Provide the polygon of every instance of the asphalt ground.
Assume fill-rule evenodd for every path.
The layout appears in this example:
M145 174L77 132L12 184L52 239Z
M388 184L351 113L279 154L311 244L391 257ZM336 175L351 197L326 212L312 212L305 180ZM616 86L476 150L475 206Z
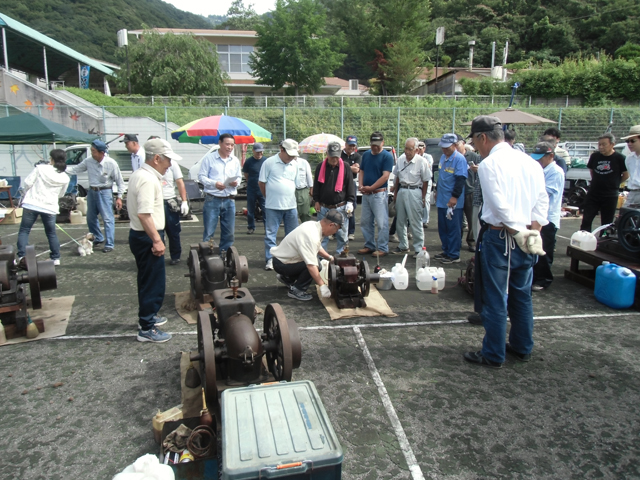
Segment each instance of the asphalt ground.
M461 353L480 348L484 330L465 321L472 308L472 297L456 284L464 265L446 266L446 288L438 295L417 291L411 267L408 290L381 292L398 317L370 317L331 321L317 297L308 303L290 299L273 272L264 271L263 227L246 236L246 219L237 217L235 246L249 259L250 277L247 286L262 309L270 302L279 302L288 318L294 318L301 328L302 363L293 378L314 381L344 451L343 479L494 478L640 478L638 457L640 449L639 314L636 310L615 311L597 302L591 290L563 278L562 272L570 264L565 252L572 232L578 229L580 218L563 219L553 268L556 279L550 289L534 294L535 329L533 359L527 364L509 359L500 371L464 363ZM170 342L156 345L136 342L137 319L136 268L127 244L128 224L116 224L116 251L80 258L71 244L63 247L62 265L57 268L58 289L42 296L76 295L66 337L0 347L1 452L0 475L1 479L108 479L143 454L159 452L151 431L151 416L180 403L179 355L196 347L196 329L176 315L173 293L188 290L186 259L189 245L201 241L202 223L184 223L182 236L183 263L167 267L167 293L161 313L170 319L163 328L175 335ZM426 233L426 246L432 255L440 251L435 217ZM41 225L32 230L31 241L39 254L48 249ZM0 227L2 243L15 243L18 225ZM77 239L87 231L84 226L67 225L63 227ZM381 264L389 270L399 257L382 257ZM362 246L362 235L358 225L352 250ZM463 261L473 255L464 250Z

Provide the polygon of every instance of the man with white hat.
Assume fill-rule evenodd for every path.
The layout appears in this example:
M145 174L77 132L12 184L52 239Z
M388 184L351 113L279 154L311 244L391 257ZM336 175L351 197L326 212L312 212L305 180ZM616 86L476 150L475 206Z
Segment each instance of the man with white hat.
M267 159L262 165L259 177L259 187L265 199L265 270L273 270L273 264L271 248L276 246L276 239L280 222L284 223L286 236L298 226L298 221L296 197L296 179L298 172L298 165L296 159L298 155L298 142L288 138L281 143L279 153Z
M630 177L627 183L628 195L625 201L624 207L631 208L640 208L640 125L636 125L630 128L629 135L620 138L625 141L630 152L626 157L625 163Z
M162 177L170 167L172 161L178 161L183 158L174 153L169 143L161 139L152 139L145 143L145 163L130 176L127 199L127 207L130 219L129 246L135 258L138 272L137 279L139 310L139 328L137 340L141 342L163 343L171 339L171 335L161 331L158 327L167 322L167 318L158 316L158 312L163 304L166 282L164 255L165 251L164 236L165 221L162 185Z

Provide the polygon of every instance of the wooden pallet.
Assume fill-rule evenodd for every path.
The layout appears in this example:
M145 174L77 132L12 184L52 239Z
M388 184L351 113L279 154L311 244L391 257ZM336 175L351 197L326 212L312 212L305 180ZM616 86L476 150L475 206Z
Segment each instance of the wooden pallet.
M620 246L613 245L612 240L603 245L599 243L597 251L587 252L571 246L567 246L567 254L571 259L570 269L564 270L564 277L586 286L593 290L595 286L595 269L604 262L613 263L630 269L639 280L636 283L636 289L634 301L634 307L640 311L640 258L636 258L632 259L628 256L622 257L621 255L614 253ZM592 266L594 268L582 269L580 268L580 261Z

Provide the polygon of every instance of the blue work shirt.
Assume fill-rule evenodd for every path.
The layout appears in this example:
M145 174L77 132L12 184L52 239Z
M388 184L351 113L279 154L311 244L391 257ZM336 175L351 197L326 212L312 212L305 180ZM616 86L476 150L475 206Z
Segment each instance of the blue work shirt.
M468 174L468 166L467 161L463 155L456 151L447 159L444 153L441 157L439 165L439 176L437 184L437 199L436 204L437 208L447 208L447 205L452 195L456 180L455 177L460 176L467 178ZM457 202L456 209L461 209L464 205L464 188Z
M376 155L372 154L371 149L362 154L362 158L360 168L363 172L363 186L372 186L383 174L383 172L392 172L394 165L393 155L388 151L382 150L380 154ZM383 184L377 188L387 188L387 181Z
M562 199L564 188L564 183L565 179L564 172L560 166L556 162L552 162L543 169L544 174L546 191L549 197L549 205L547 218L549 222L554 224L556 228L560 228L560 214L562 206Z
M279 155L278 153L263 162L259 177L259 182L265 183L265 206L267 209L280 210L289 210L297 208L297 203L295 195L296 187L296 179L298 171L298 164L296 160L293 160L288 163L283 162Z
M241 169L239 161L235 156L231 155L225 159L220 156L219 151L215 151L208 154L203 158L198 177L199 182L203 184L205 193L213 196L222 197L235 196L237 193L237 187L230 186L228 180L234 177L239 185L241 180ZM226 188L220 191L216 186L217 181L225 184Z
M249 187L253 187L258 188L259 175L262 165L266 159L264 155L259 161L252 156L247 159L244 164L242 169L243 173L248 174L247 185Z

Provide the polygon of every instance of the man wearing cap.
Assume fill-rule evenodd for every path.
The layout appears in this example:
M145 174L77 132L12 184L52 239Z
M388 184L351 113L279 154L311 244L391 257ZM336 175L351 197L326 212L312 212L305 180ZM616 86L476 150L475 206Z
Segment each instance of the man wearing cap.
M176 265L180 262L181 252L181 248L180 235L181 231L180 216L186 216L189 212L189 208L188 199L182 173L178 163L173 161L162 178L162 189L164 201L165 223L165 230L169 246L170 258L170 265ZM176 193L176 186L182 202L178 205Z
M424 229L428 228L430 217L431 194L433 183L433 178L428 182L426 194L424 200L424 207L422 217L422 225ZM426 144L424 141L420 141L418 145L417 155L421 156L427 162L429 170L432 176L433 177L433 157L428 153L426 153Z
M530 156L512 148L505 142L501 122L496 116L477 116L472 122L470 138L483 160L478 169L484 200L481 216L483 225L480 231L476 256L475 311L480 312L485 334L481 351L464 353L464 360L470 363L495 368L502 367L507 353L521 361L529 361L533 344L533 313L531 296L532 270L537 255L544 255L539 229L547 223L548 197L545 188L543 171ZM511 324L508 344L506 336L508 312Z
M275 246L270 250L273 257L273 267L278 274L277 279L289 287L288 296L295 299L303 301L311 300L312 296L306 291L312 282L321 287L321 295L327 298L331 296L330 288L325 284L320 275L321 266L318 261L319 256L332 262L333 258L321 246L322 239L335 234L342 228L345 221L343 214L339 210L332 209L327 211L324 217L318 221L312 221L306 222L296 228L285 237L279 246Z
M567 169L568 171L567 163L564 158L560 155L554 150L554 160L556 163L563 171L566 175ZM558 139L553 135L547 134L545 133L539 140L539 142L547 142L553 144L554 146L558 144ZM566 153L566 150L561 149L559 150ZM568 157L568 152L567 155Z
M327 147L327 158L316 167L313 188L313 198L318 220L324 218L328 211L335 209L341 212L345 220L349 215L353 215L355 199L355 184L353 180L352 172L347 163L341 159L341 148L338 142L330 142ZM341 254L348 239L348 223L346 220L336 235L337 241L336 253ZM326 251L329 239L326 235L322 240L322 248Z
M353 175L353 180L355 184L359 170L360 170L361 156L358 151L357 140L357 136L351 135L346 138L345 147L341 153L341 158L350 169ZM348 236L349 240L355 240L355 210L357 207L357 201L353 201L354 213L348 217Z
M265 199L260 189L258 182L260 170L264 160L264 148L262 143L255 143L253 146L253 155L246 160L242 168L247 184L247 234L253 234L255 231L255 220L256 202L259 204L263 223L264 224Z
M91 145L91 157L84 160L79 165L67 167L66 171L70 176L86 171L88 175L90 186L87 196L87 225L89 230L94 236L94 247L105 242L105 246L102 251L108 253L114 250L115 222L113 207L113 194L112 189L114 182L118 188L116 204L116 210L122 209L122 199L125 189L125 185L118 164L107 155L107 144L99 140L94 140ZM102 216L105 232L103 236L99 223L98 214Z
M135 172L139 168L145 163L145 153L144 148L139 145L138 139L135 134L125 134L122 141L121 139L119 143L125 143L125 147L131 155L132 172Z
M562 199L564 188L564 172L555 162L554 143L548 142L538 142L530 156L539 162L543 170L546 190L549 200L549 205L547 219L549 223L543 226L540 232L542 239L542 247L546 254L539 257L533 269L533 275L532 292L540 291L550 286L554 278L551 270L551 266L553 262L557 231L560 225L560 214L562 206Z
M277 233L281 222L284 222L285 235L291 233L298 225L296 197L296 180L298 169L296 158L298 157L298 141L287 139L281 143L279 153L265 160L261 168L259 176L259 187L265 199L265 265L265 270L273 270L273 263L271 250L276 244Z
M296 195L297 212L299 221L301 223L311 220L310 209L310 191L312 191L313 183L313 176L311 172L310 166L307 160L301 157L297 157L296 161L297 165L296 188L295 196Z
M438 145L442 150L443 154L440 159L439 168L439 176L436 193L436 205L438 209L438 230L443 252L433 257L445 264L460 263L460 257L462 222L464 203L464 189L468 171L468 166L465 157L457 151L456 146L458 139L456 134L450 133L442 136Z
M130 176L127 200L127 207L130 218L129 247L136 260L139 309L139 328L137 340L141 342L163 343L171 339L171 335L157 328L167 322L166 317L160 317L158 313L163 303L165 293L166 281L164 255L165 251L164 236L165 220L163 203L162 178L170 167L173 161L178 161L182 158L173 152L169 143L161 139L154 139L145 143L145 163Z
M605 225L613 222L618 201L620 184L629 178L629 173L625 164L625 157L614 150L615 138L612 133L607 133L598 138L598 152L594 152L590 157L587 166L590 170L591 180L583 208L583 219L579 230L591 231L593 221L599 210L601 215L601 224Z
M199 182L203 184L206 197L203 209L203 220L204 226L203 241L207 241L215 236L215 231L219 220L221 232L219 248L221 256L233 245L235 225L235 197L237 193L237 187L242 174L239 160L232 154L235 146L235 138L229 133L220 135L219 140L220 148L216 151L209 153L203 158L198 177Z
M419 142L417 138L408 138L405 143L404 154L400 156L393 170L395 176L394 185L394 196L396 203L397 233L400 242L393 253L402 254L409 252L407 233L407 224L408 222L413 233L413 244L414 258L420 253L424 244L424 233L422 225L422 218L428 184L431 177L431 171L426 160L416 153Z
M477 168L471 168L480 164L480 156L472 150L466 150L466 140L458 135L458 141L456 144L456 150L464 156L469 168L467 178L465 184L465 195L463 211L468 228L466 239L467 246L469 251L475 252L475 238L473 224L477 222L477 217L473 217L473 200L475 188L475 184L477 181Z
M629 135L620 138L625 141L630 152L626 157L625 164L630 177L627 183L628 195L625 200L624 207L629 208L640 208L640 125L636 125L630 128Z
M554 144L555 161L557 165L561 167L566 176L567 166L571 163L571 159L568 151L558 146L561 138L561 132L558 128L554 127L550 127L544 131L543 135L552 137L552 142L550 142ZM540 140L543 141L548 141L546 140Z
M375 256L388 256L389 231L388 210L388 196L387 191L388 179L394 165L394 159L391 153L383 149L384 141L382 132L374 132L370 137L370 149L363 154L359 174L359 189L362 193L361 229L365 240L365 247L358 250L358 254L371 254ZM377 238L375 236L375 224L379 227Z

